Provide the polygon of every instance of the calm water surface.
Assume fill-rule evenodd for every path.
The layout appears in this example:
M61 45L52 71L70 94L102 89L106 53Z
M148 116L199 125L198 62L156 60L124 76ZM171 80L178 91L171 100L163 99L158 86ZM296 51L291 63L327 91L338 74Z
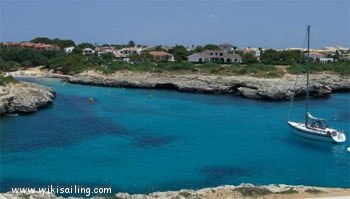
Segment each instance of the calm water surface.
M92 186L111 186L114 192L144 193L153 191L174 190L185 188L198 188L228 184L238 185L243 182L258 184L280 183L338 187L350 187L350 153L346 152L349 142L338 145L303 139L292 134L285 121L289 102L266 102L244 99L237 97L181 93L174 91L165 91L96 87L70 84L62 84L59 80L49 79L42 81L31 79L31 81L56 88L57 96L53 104L33 114L23 115L15 117L0 117L1 127L0 192L9 191L11 187L26 186L69 185ZM311 103L311 112L316 116L328 118L334 127L344 129L347 133L347 139L350 140L350 132L349 93L337 93L326 99L313 99ZM292 117L296 119L303 119L304 100L295 101ZM94 97L94 103L88 103L88 97Z

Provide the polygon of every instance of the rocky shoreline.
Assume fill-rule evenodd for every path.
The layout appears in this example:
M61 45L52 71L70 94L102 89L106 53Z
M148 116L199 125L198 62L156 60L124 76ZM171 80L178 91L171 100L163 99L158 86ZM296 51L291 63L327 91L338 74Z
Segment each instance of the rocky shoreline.
M0 86L0 115L4 114L23 113L28 113L37 111L37 109L48 104L52 102L55 96L55 89L29 83L19 82L17 83L6 84Z
M183 189L183 190L176 191L156 192L148 194L138 194L120 193L110 196L94 196L89 198L100 199L114 198L123 199L203 199L248 198L261 198L270 199L277 198L281 199L298 198L349 198L350 193L350 189L338 188L310 187L312 186L295 186L280 184L275 185L257 186L250 184L242 184L238 186L228 185L211 188L207 188L196 190ZM28 194L23 193L19 194L15 194L10 192L5 193L1 193L0 198L13 199L24 199L26 198L45 199L49 198L54 199L64 199L64 197L58 196L52 193L41 193L37 192ZM78 197L67 197L70 199L78 199Z
M71 83L91 85L115 87L137 88L162 89L176 90L182 92L208 93L211 94L230 94L252 99L269 100L289 100L292 96L294 88L295 75L287 74L280 78L261 78L246 76L222 76L212 75L174 74L130 72L118 72L110 75L106 75L93 71L89 71L72 76L67 78L67 81ZM328 96L330 93L340 91L350 91L350 86L349 77L332 74L319 74L310 76L310 96L321 97ZM305 96L306 85L305 87L306 78L305 75L300 75L297 82L295 91L297 97Z

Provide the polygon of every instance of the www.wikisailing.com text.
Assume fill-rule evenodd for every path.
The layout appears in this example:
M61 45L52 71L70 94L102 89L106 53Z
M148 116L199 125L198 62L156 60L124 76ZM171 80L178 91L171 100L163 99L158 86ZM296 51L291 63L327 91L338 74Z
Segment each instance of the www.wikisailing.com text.
M102 195L107 194L111 194L113 190L109 187L96 187L92 188L88 187L81 187L77 185L67 186L69 187L64 187L49 185L50 186L39 188L31 188L27 187L17 188L12 188L12 193L17 194L23 194L42 193L63 194L72 194L83 195L87 197L88 197L92 194L100 194Z

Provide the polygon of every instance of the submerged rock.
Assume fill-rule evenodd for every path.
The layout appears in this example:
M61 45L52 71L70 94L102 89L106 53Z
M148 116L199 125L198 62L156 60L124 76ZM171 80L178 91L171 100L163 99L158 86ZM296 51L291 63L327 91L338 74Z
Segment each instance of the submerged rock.
M19 82L21 83L8 84L0 86L0 114L21 113L27 113L37 111L38 108L44 106L49 103L52 102L55 96L55 90L52 88L41 86L35 84L27 83Z
M145 88L164 89L175 90L183 92L195 92L217 94L231 94L253 99L270 100L289 100L292 96L295 90L295 97L303 97L306 93L306 77L300 75L294 90L295 79L295 75L288 74L280 78L261 78L246 76L227 76L205 75L181 75L161 74L151 73L129 72L118 72L111 75L105 75L95 72L84 72L68 78L68 81L72 83L118 87ZM350 84L347 76L343 76L331 74L318 74L310 76L310 96L321 97L327 96L331 93L337 91L350 91Z

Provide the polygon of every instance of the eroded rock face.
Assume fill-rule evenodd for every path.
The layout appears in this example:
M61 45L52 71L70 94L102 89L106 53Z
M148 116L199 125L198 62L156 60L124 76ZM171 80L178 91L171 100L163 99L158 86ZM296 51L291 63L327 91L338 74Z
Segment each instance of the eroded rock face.
M204 75L181 75L161 74L149 73L127 72L118 72L114 74L106 76L96 72L84 72L69 78L68 81L72 83L86 84L102 86L141 88L156 88L176 90L183 92L195 92L217 94L231 94L241 96L247 98L266 100L289 100L292 96L294 92L295 76L288 74L281 78L259 78L247 76L226 76ZM309 92L311 96L320 97L326 96L335 91L350 91L349 77L330 74L319 74L310 76L310 83ZM306 90L306 77L299 76L295 90L295 96L300 97L305 96Z
M0 86L0 114L17 113L27 113L37 111L38 108L44 106L49 103L52 102L55 96L55 92L53 88L50 88L29 83L20 82L20 83L11 84L7 84L3 86Z

